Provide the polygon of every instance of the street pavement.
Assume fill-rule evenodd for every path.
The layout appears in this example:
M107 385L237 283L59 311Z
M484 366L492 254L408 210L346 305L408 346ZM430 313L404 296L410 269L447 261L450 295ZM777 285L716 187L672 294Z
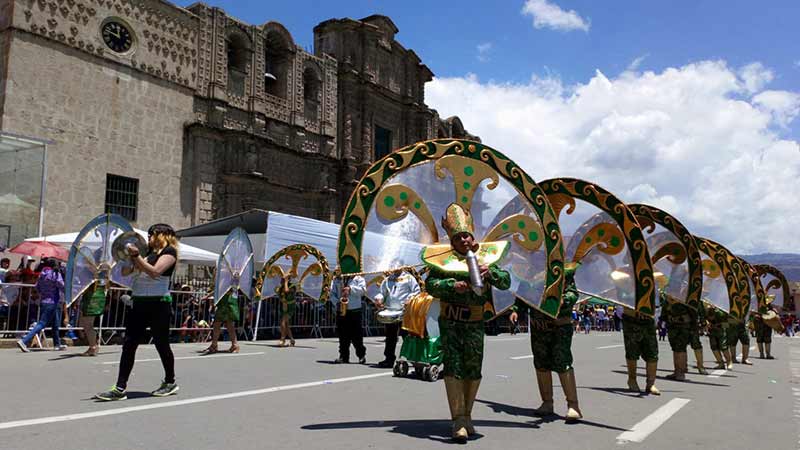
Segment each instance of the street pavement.
M275 342L242 343L240 354L197 355L207 344L174 345L180 394L157 399L146 393L157 387L163 374L156 350L151 346L140 346L127 401L98 404L91 395L114 384L121 348L107 345L95 359L75 356L86 348L26 353L10 350L0 350L0 449L17 450L50 448L87 450L146 449L284 449L305 448L344 449L424 449L449 447L449 415L443 383L392 377L391 371L368 365L333 365L338 350L335 338L299 340L295 348L278 348ZM649 449L800 449L800 339L776 338L772 348L777 360L760 360L756 351L750 353L754 366L736 365L733 371L702 376L693 371L688 382L675 382L662 378L671 371L672 359L667 342L660 342L659 386L662 396L640 396L627 392L622 338L620 333L576 334L573 347L583 422L564 424L565 400L555 375L556 411L560 416L539 419L531 413L539 402L527 335L487 337L482 382L473 414L479 435L465 445L474 449L615 449L619 447ZM372 364L382 359L382 338L367 338L367 361ZM714 366L704 337L706 366ZM640 385L644 387L644 365L640 362Z

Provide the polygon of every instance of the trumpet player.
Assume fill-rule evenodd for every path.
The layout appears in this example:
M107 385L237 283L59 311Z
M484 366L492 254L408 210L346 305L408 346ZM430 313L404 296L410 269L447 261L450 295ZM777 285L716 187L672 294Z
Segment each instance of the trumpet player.
M366 348L363 343L362 314L362 298L366 293L366 282L362 276L344 276L335 277L331 287L331 299L337 308L337 332L339 340L339 357L334 361L336 364L349 363L350 351L351 343L355 349L359 364L366 364Z
M424 260L430 269L426 282L426 291L440 300L441 310L439 321L442 342L445 386L453 424L452 435L454 441L463 443L476 432L472 423L471 412L481 380L484 340L484 321L493 315L491 287L503 290L509 289L511 281L509 273L494 263L489 264L478 259L474 254L480 247L473 234L473 223L471 214L459 205L454 203L448 206L442 225L450 240L451 254L455 261L465 261L469 274L459 270L448 269L454 264L438 264L434 261Z

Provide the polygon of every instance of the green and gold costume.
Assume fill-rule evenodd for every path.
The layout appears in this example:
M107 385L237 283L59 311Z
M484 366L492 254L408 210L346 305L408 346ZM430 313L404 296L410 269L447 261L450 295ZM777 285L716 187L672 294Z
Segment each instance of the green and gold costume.
M232 321L233 322L239 321L240 316L239 311L238 296L234 297L231 292L229 292L223 296L223 297L216 305L215 320L222 322Z
M85 293L84 294L81 301L81 314L84 316L97 316L103 314L106 303L106 291L105 286L101 286L98 282L95 282L93 288Z
M711 350L724 352L728 350L728 340L727 336L728 324L728 315L722 310L715 308L706 316L709 323L709 341Z
M653 363L658 361L658 344L654 319L635 312L625 307L622 321L623 327L623 336L626 360L635 361L641 357L645 362Z
M696 309L689 308L689 313L692 319L692 324L690 328L690 344L692 349L696 351L698 350L702 350L702 344L700 338L700 331L704 328L706 311L704 304L701 300Z
M283 290L279 285L275 291L280 300L280 314L281 318L288 316L289 320L293 317L296 311L296 300L298 289L296 283L288 283L288 290Z
M573 357L571 350L571 346L574 330L571 317L573 308L579 297L574 277L576 269L566 269L565 287L560 308L557 319L553 319L541 312L533 308L530 309L530 338L535 370L552 371L559 373L564 373L572 369Z
M766 344L772 344L772 328L764 323L760 316L756 316L753 320L756 335L756 339L757 343Z
M727 333L728 343L729 347L734 348L741 341L742 345L749 346L750 342L750 339L746 324L745 322L730 318Z
M472 380L481 379L484 342L484 305L492 301L491 289L487 286L484 292L480 296L471 290L461 294L457 293L454 286L457 281L469 282L469 274L448 272L432 267L426 280L426 291L440 301L441 313L439 320L444 368L442 374L457 379ZM504 291L510 287L510 276L508 272L499 268L496 264L490 264L487 280L489 285Z
M681 353L686 352L691 340L692 329L696 329L696 319L691 314L692 308L685 304L670 298L663 290L661 293L661 319L667 322L667 330L670 346L673 352Z

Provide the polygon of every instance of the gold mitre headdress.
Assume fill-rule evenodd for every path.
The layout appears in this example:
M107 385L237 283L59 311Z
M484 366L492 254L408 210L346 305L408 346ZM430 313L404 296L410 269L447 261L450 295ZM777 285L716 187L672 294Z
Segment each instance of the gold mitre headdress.
M456 203L451 203L446 210L445 215L442 219L441 224L450 239L459 234L464 233L468 233L474 237L474 228L472 214Z

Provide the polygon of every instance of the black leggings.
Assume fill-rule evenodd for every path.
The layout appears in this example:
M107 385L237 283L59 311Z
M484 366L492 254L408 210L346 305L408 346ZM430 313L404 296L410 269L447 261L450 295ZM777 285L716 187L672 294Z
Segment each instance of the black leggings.
M171 314L170 303L162 301L134 301L134 305L130 310L127 318L126 333L120 363L118 379L116 384L117 388L124 390L127 386L127 382L134 365L136 350L144 335L147 327L150 327L151 333L165 372L165 383L175 383L174 357L169 344L169 331Z

